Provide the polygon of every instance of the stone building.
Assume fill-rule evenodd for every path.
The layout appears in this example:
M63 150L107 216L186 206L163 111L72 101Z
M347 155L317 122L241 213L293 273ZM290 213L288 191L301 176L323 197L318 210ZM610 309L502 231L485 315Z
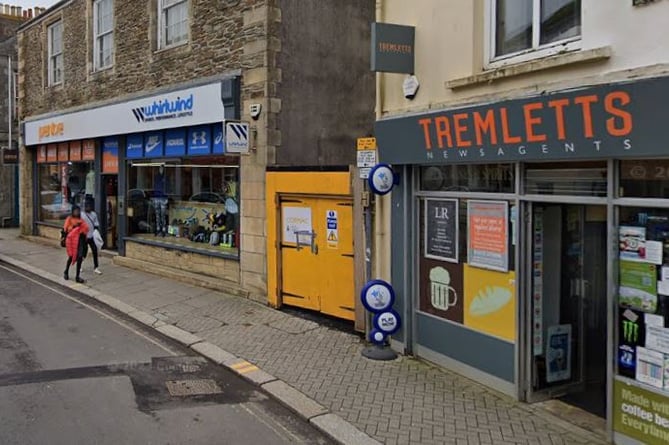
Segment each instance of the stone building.
M555 412L571 412L578 422L588 418L615 443L667 443L669 436L665 407L669 406L668 344L669 324L669 228L666 123L669 119L669 56L669 2L576 0L534 1L489 0L421 1L388 0L378 3L376 51L379 111L375 129L381 161L391 164L402 180L382 203L379 213L378 275L391 281L397 293L395 308L405 321L393 344L401 350L420 356L529 403L551 400L550 406L571 405ZM406 94L402 87L420 85L417 94Z
M33 13L38 14L42 9L30 10L24 10L20 7L7 4L0 4L0 227L17 224L19 211L18 200L18 120L16 110L17 49L16 44L16 32L19 26L33 17Z
M355 139L373 131L374 78L369 69L369 24L374 18L374 1L346 0L319 2L296 0L150 0L63 0L20 28L18 36L20 117L22 121L22 232L56 239L62 220L74 205L93 199L102 218L107 247L118 250L117 262L244 295L276 306L324 299L314 287L286 302L281 270L298 271L305 263L320 269L319 258L331 258L352 283L344 304L309 308L354 319L353 268L361 253L353 249L353 220L335 224L345 240L326 245L324 233L315 234L310 221L290 228L283 242L276 243L284 222L281 204L286 196L331 199L332 206L344 201L344 210L353 209ZM305 204L296 203L286 211L288 216L313 211L313 227L327 219ZM287 259L292 254L317 251L323 254L305 259ZM249 154L233 152L250 141ZM293 250L283 255L281 244ZM309 237L309 250L302 247Z

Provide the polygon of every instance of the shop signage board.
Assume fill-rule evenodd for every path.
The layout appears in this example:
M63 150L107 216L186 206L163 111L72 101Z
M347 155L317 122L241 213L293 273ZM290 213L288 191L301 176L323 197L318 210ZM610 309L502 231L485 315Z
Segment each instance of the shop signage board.
M70 151L69 156L71 161L81 161L82 159L82 145L81 141L72 141L71 143L70 141L69 153Z
M468 264L472 266L504 272L509 271L508 233L509 229L508 212L508 203L504 201L483 201L469 200L467 204L468 214Z
M143 156L143 147L144 149L143 140L143 134L135 134L127 136L126 141L126 159L141 159Z
M415 44L415 28L411 26L407 26L384 23L372 23L371 32L371 70L377 72L401 73L414 74Z
M645 444L652 445L663 445L669 442L669 401L666 397L644 388L615 379L613 386L613 427L614 431Z
M425 208L424 229L424 256L428 258L457 263L459 247L458 238L459 219L458 210L458 199L426 199L424 204Z
M201 155L209 155L211 152L211 128L208 126L202 126L198 127L190 128L188 132L188 155L194 156Z
M186 152L186 130L182 129L173 129L165 132L165 156L184 156Z
M82 160L94 161L95 159L95 141L93 140L84 140L82 143Z
M225 121L225 150L227 153L248 154L250 149L250 133L249 124L245 122L229 122Z
M666 149L656 141L663 140L666 133L665 122L669 121L669 108L663 105L669 102L669 76L623 83L609 84L490 103L467 107L385 118L376 122L375 133L378 140L380 160L393 164L424 164L491 163L506 161L543 161L580 159L661 157L666 155ZM650 173L638 170L623 174L656 174L652 169Z
M49 144L47 147L47 156L46 161L51 163L52 162L57 162L58 158L58 150L57 145L53 144Z
M63 162L68 161L69 159L69 147L68 143L62 143L58 144L58 149L57 153L58 161Z
M37 163L43 163L47 162L47 149L46 145L39 145L37 149L36 159Z
M12 164L17 164L19 159L19 154L17 149L2 149L2 160L3 164L7 165Z
M25 122L25 144L29 146L38 144L108 136L199 125L215 122L212 117L225 115L225 109L222 98L222 82L214 83L158 94L121 103L65 114L59 116L29 121ZM97 122L92 126L90 122Z
M144 156L148 158L162 157L164 152L163 140L163 136L162 132L150 132L145 135L144 142Z

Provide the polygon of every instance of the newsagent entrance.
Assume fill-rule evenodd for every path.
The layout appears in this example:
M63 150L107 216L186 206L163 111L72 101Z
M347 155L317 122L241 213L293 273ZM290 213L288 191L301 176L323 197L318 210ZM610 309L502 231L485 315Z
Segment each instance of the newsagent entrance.
M558 398L600 417L606 417L607 360L607 206L551 203L531 203L531 228L528 232L531 266L529 277L529 298L530 353L531 401L547 398Z

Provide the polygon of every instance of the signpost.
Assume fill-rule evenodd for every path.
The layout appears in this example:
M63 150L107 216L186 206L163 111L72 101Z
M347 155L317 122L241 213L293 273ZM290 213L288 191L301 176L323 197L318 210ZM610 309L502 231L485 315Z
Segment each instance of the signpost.
M362 354L366 358L385 361L397 358L397 354L387 345L387 338L397 332L401 325L401 319L398 313L392 309L395 299L395 292L390 284L382 280L371 280L364 287L361 292L361 300L364 307L373 314L373 328L369 334L369 338L373 346L363 349Z

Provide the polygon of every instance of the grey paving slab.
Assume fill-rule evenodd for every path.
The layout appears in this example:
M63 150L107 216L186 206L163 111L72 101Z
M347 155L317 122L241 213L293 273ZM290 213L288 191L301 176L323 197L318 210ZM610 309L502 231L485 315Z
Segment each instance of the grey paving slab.
M134 307L166 309L162 314L147 312L160 320L153 325L165 324L160 329L179 336L187 343L195 343L192 349L207 351L229 366L243 359L260 368L258 372L282 381L380 442L388 444L443 444L447 443L582 444L606 443L599 437L561 421L546 411L513 400L461 376L423 362L405 357L392 362L379 363L366 360L359 354L364 344L359 336L326 328L288 315L252 301L192 286L114 265L103 256L103 276L96 276L86 270L87 286ZM62 272L64 255L62 250L27 242L0 230L0 255L18 260L59 277ZM336 428L337 419L327 414L313 419ZM123 279L144 284L129 287L117 285ZM209 345L229 355L212 353Z

